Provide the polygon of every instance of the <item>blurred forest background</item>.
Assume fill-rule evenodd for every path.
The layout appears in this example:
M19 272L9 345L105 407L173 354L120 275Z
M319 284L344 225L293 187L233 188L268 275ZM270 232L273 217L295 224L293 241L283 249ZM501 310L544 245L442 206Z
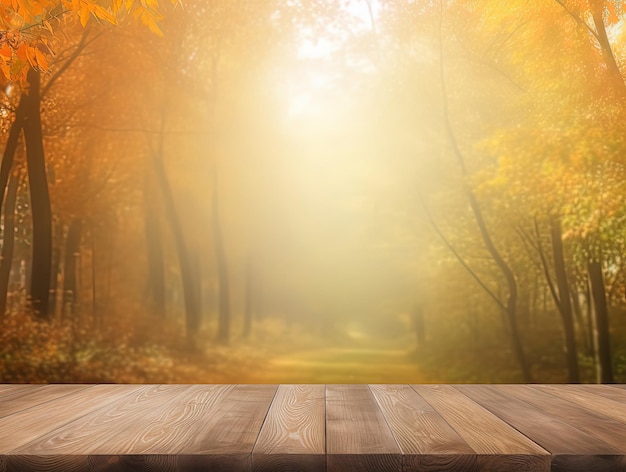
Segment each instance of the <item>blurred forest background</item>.
M41 0L0 0L0 115L2 214L0 281L0 382L370 382L626 382L626 31L621 0L223 0Z

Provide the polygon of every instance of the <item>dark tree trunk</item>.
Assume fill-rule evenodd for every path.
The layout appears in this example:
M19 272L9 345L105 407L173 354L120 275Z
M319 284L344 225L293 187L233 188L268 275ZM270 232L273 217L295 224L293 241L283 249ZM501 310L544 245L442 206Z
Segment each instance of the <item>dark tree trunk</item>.
M0 318L6 313L8 290L13 259L15 236L15 210L17 195L19 184L19 177L15 172L12 173L9 181L4 210L4 225L0 266Z
M227 262L223 243L223 239L219 209L219 204L217 182L217 177L214 180L214 186L212 212L212 222L214 238L214 246L217 265L218 282L219 286L218 291L219 305L218 330L217 341L224 344L228 343L230 335L230 309L229 286Z
M595 342L593 314L593 299L591 291L591 283L589 279L587 279L586 290L586 309L587 319L588 351L588 355L593 355L595 348Z
M27 153L27 164L30 190L33 234L32 247L32 271L30 289L30 295L34 312L37 317L49 320L49 295L51 271L52 243L52 226L51 209L42 137L42 130L40 110L40 73L30 68L27 78L29 88L28 95L24 95L22 99L26 102L24 131Z
M582 342L584 351L589 351L589 347L587 343L588 339L586 332L584 319L578 293L577 287L575 284L570 286L570 291L573 311L576 325L578 329L578 340Z
M190 337L198 332L200 326L201 316L201 311L197 302L198 298L195 292L196 283L194 281L192 265L190 261L190 255L186 244L173 196L166 173L161 152L158 152L153 155L153 162L159 185L163 193L164 204L167 217L171 227L179 262L186 318L186 334Z
M602 270L602 264L598 261L593 261L588 264L588 270L594 304L596 337L597 341L597 353L600 370L600 374L599 378L601 383L614 383L610 342L609 323L608 307L606 301L604 280Z
M561 224L559 218L551 218L550 222L555 276L558 289L558 294L557 307L561 315L564 332L568 378L569 383L580 383L575 330L569 288L565 266L562 238Z
M14 157L16 152L19 141L19 137L23 127L24 121L25 111L28 104L23 95L16 110L15 118L10 128L6 144L3 152L2 161L0 165L0 202L4 201L6 191L11 172L13 168Z
M63 297L62 318L65 322L68 318L73 318L73 315L76 311L76 306L78 298L77 267L77 262L80 252L80 246L82 230L82 220L79 218L74 218L70 224L66 238L65 247L63 287Z
M160 318L164 318L166 313L166 293L163 252L162 244L161 227L158 215L154 204L152 188L147 177L144 193L145 203L145 225L148 271L149 290L153 314Z

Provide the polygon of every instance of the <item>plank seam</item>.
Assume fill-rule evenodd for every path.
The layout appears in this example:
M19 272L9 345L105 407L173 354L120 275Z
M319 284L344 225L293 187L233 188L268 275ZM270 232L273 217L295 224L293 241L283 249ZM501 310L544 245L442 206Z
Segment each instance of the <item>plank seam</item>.
M29 410L40 405L43 405L50 402L66 397L66 396L74 394L75 392L68 392L64 394L50 399L45 400L40 403L36 403L21 410L16 411L5 416L0 416L0 418L9 418L10 416L18 414ZM95 385L84 385L83 388L77 389L76 392L85 391L91 388L95 387Z
M469 445L463 435L449 422L445 416L440 413L436 406L432 404L417 391L412 384L409 384L409 387L426 403L433 409L433 411L437 412L439 416L457 435L460 438L473 450L476 455L477 453L473 447Z
M258 441L270 411L273 405L274 401L276 401L277 394L281 384L278 384L273 395L272 400L268 406L262 422L259 429L257 436L250 450L250 463L253 468L253 460L254 452L256 448Z
M404 459L405 453L397 439L381 405L377 397L372 390L371 386L372 385L368 384L368 388L372 397L373 397L386 424L401 454L401 464L404 465Z
M101 410L110 406L113 402L121 401L135 392L134 390L123 395L119 398L112 399L108 402L100 407L86 412L84 414L62 424L55 428L45 432L42 435L32 439L23 444L18 447L8 451L6 455L14 455L14 452L19 449L30 443L38 441L44 436L54 433L56 431L64 428L68 425L90 414ZM148 385L138 385L137 388L140 389ZM98 386L94 385L90 388Z
M544 446L536 441L532 438L507 421L495 412L479 403L454 386L451 387L455 390L486 411L490 413L506 424L506 425L515 430L543 450L548 453L551 458L555 455ZM536 409L533 405L526 402L522 400L516 399L517 400L527 404L530 408Z

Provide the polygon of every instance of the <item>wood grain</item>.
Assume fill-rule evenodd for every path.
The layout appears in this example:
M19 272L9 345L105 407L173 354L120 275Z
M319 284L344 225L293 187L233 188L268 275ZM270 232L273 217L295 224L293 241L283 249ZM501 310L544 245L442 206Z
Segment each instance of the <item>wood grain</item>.
M252 463L254 471L273 471L292 470L321 471L326 471L325 444L325 385L280 385L270 408L253 450Z
M498 387L504 394L523 401L531 405L544 414L564 422L575 428L592 436L615 448L620 453L626 453L626 426L622 423L592 410L570 402L564 399L544 392L531 386L513 385Z
M553 454L563 455L586 454L592 455L601 454L619 454L619 450L599 439L587 434L568 424L536 408L524 400L529 394L526 387L517 385L503 386L482 386L460 385L456 388L524 434Z
M206 456L198 455L100 455L89 457L89 472L115 472L126 471L149 472L191 472L212 471L216 469L211 468L211 458Z
M0 386L0 472L45 471L250 471L263 472L286 471L320 472L325 471L431 471L626 472L626 390L610 385L480 385L437 386L427 385L217 385L110 385Z
M401 471L401 452L370 389L367 385L327 385L326 390L326 423L327 467L328 471L397 471Z
M549 453L506 423L501 419L454 388L447 385L414 385L413 387L458 433L473 449L477 454L508 455L516 456L521 455L545 455Z
M12 455L5 458L6 462L7 472L86 472L90 470L89 459L87 456L79 455Z
M0 418L4 417L29 408L78 391L90 387L90 385L67 384L69 385L49 385L22 391L12 394L8 397L0 397Z
M617 386L610 385L590 384L581 384L577 386L579 390L584 391L623 403L626 403L626 390L619 388L613 388Z
M19 384L0 384L0 401L3 401L13 395L18 394L24 392L29 392L34 391L47 385L44 384L39 385Z
M277 385L237 385L232 389L214 411L203 420L187 429L188 440L181 448L179 453L188 454L241 454L250 455L277 388Z
M122 385L98 385L75 392L71 395L61 397L0 419L0 454L6 454L41 436L86 414L124 397L137 390L138 386Z
M439 413L416 392L407 385L371 385L370 387L391 430L400 447L403 454L466 454L473 455L474 451L445 420Z
M111 402L105 407L89 413L49 433L34 440L15 450L15 454L80 454L84 455L95 454L106 454L112 451L119 453L129 453L133 446L142 441L143 432L165 409L170 408L185 391L189 390L190 386L184 385L148 385L134 390L131 394Z
M452 471L457 472L550 472L551 468L549 456L531 455L496 455L483 454L479 455L443 455L439 456L433 455L416 456L411 456L409 464L403 468L403 471L436 472L448 472Z
M582 386L570 385L537 385L536 388L540 390L551 394L569 401L584 408L588 408L609 417L626 424L626 401L615 400L595 393L591 393L588 388Z

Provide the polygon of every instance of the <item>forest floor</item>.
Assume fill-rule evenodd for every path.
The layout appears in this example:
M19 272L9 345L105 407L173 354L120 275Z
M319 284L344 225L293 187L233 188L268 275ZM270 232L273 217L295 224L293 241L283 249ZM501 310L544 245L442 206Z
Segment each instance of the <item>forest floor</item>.
M409 342L395 342L370 336L357 338L345 337L323 340L304 331L269 325L250 339L234 339L227 347L211 344L195 358L189 358L177 366L174 376L180 382L235 383L418 383L427 381L421 375Z
M404 350L379 348L355 344L350 346L307 350L294 352L271 359L266 365L251 378L251 382L268 383L421 383L421 379L416 365L410 361L409 352Z

